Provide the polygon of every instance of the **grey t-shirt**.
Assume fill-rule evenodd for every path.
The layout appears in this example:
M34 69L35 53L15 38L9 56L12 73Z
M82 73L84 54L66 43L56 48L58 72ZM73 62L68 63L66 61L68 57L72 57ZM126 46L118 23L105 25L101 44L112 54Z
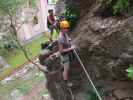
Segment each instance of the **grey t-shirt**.
M64 50L65 49L70 47L70 43L68 37L64 34L65 35L60 35L58 39L58 43L63 45Z

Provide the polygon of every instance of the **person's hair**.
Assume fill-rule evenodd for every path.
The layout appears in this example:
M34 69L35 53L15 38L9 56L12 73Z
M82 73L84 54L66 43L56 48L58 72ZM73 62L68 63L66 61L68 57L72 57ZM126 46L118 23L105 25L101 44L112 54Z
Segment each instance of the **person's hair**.
M48 13L53 12L53 9L50 9L49 8Z
M61 21L66 20L65 16L61 16L60 19Z

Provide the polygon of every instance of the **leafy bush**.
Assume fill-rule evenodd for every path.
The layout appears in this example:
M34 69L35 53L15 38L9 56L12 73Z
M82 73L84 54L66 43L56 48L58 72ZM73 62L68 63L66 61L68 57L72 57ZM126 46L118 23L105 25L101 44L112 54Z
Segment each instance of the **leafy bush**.
M114 9L113 14L115 14L121 12L126 9L128 8L129 4L129 0L117 0L116 5L113 6L113 11Z
M123 11L127 9L129 7L130 1L128 0L108 0L107 2L107 6L111 8L112 10L113 15L115 15L119 14Z
M71 5L67 2L70 2L66 0L65 3L65 11L63 12L63 16L70 22L71 28L72 30L74 28L78 19L78 15L79 15L77 10L71 7Z
M13 39L12 40L10 36L1 36L0 43L0 55L2 55L2 56L6 54L10 51L12 50L10 49L17 49L18 47L15 41Z
M133 79L133 65L130 64L128 69L126 70L128 78L129 77L132 81Z
M75 11L70 8L66 8L65 13L64 12L65 17L70 23L70 24L73 29L76 24L77 20L77 15L76 11Z
M44 74L41 72L34 74L37 76L35 77L37 81L45 80L44 79Z
M27 94L30 88L30 85L26 83L22 83L24 84L19 84L21 85L17 87L17 88L22 95L23 93L23 95Z

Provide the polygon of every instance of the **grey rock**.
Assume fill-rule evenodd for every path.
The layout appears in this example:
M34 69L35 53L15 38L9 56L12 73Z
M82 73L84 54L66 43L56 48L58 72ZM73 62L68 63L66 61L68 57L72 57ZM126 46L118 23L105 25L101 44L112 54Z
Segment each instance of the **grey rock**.
M114 91L114 95L119 99L121 99L133 97L133 90L129 89L128 90L124 89L122 90L116 90Z

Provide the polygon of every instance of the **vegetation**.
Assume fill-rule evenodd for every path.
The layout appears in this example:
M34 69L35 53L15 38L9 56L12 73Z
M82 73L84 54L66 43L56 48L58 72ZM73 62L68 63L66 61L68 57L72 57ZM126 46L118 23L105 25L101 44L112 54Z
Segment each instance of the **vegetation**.
M16 67L25 63L26 61L25 57L23 53L19 48L18 50L14 51L16 52L11 54L11 52L9 52L9 56L6 56L6 59L9 64L13 67L15 68ZM48 40L46 38L42 36L42 37L39 38L34 40L26 45L25 46L26 49L29 57L32 58L36 56L37 56L41 49L40 50L40 45L43 41L44 42Z
M57 0L48 0L48 3L51 4L55 4L59 1Z
M13 32L13 29L15 29L16 25L15 26L16 22L17 16L16 16L18 11L19 11L21 7L24 3L24 1L16 0L9 0L11 1L7 0L1 0L0 5L0 17L6 16L5 20L4 17L1 21L1 26L4 26L5 28L4 32L2 29L3 33L3 35L1 35L1 39L0 48L1 55L6 53L11 49L17 47L13 37L17 36L15 32Z
M72 28L72 30L75 26L78 19L78 14L79 16L78 11L75 10L77 9L72 8L71 5L70 6L68 2L70 2L66 0L65 3L66 5L65 10L63 14L68 21L69 21Z
M4 31L5 33L8 38L5 42L1 42L4 44L2 45L1 43L1 49L5 49L3 50L4 52L7 48L7 50L13 47L12 45L14 44L8 40L13 40L17 45L19 48L19 49L23 46L19 46L21 45L19 42L19 38L18 40L16 25L17 27L16 22L17 24L16 20L17 22L17 16L18 12L22 9L20 8L24 6L22 5L24 5L28 2L25 0L9 0L11 1L7 0L1 0L0 5L0 15L2 15L7 16L6 20L8 20L8 25L5 25L6 29L6 31L6 32L4 30L3 33ZM8 33L8 36L7 33L6 34L7 31ZM12 44L9 44L10 43Z
M25 57L28 61L32 63L38 67L39 67L38 65L31 60L29 56L25 47L23 46L22 45L19 40L18 36L16 35L18 35L16 27L17 27L16 23L17 15L21 9L21 7L23 7L26 3L27 5L27 0L9 0L11 1L7 0L1 0L0 5L0 14L2 14L9 17L8 18L7 20L9 20L9 25L6 29L8 30L11 37L16 43L19 48L23 53ZM23 21L22 25L24 23Z
M42 80L41 78L42 81L36 79L36 77L35 73L39 73L41 72L35 69L31 70L23 76L22 76L19 78L14 77L13 80L8 81L7 85L6 83L4 84L1 80L0 87L0 91L1 97L2 99L0 100L7 100L8 97L9 99L11 95L10 94L15 90L17 90L19 94L20 95L24 95L28 93L26 92L30 92L33 87L43 82L43 81L45 77L44 76ZM38 94L40 97L44 92L45 91L40 91L43 92L42 94Z
M22 95L26 95L30 89L31 89L33 84L38 83L44 80L45 77L44 77L44 74L42 72L36 72L35 75L32 76L32 78L34 78L35 79L27 80L27 81L23 81L24 82L18 85L16 88L17 89L19 90L19 91ZM33 73L30 73L33 74ZM27 82L28 81L28 82ZM32 82L32 83L31 83ZM32 85L31 85L32 84Z
M12 66L10 67L5 69L1 72L0 73L1 73L0 77L0 81L1 80L9 75L16 69L20 68L22 64L24 64L27 60L25 57L25 56L21 50L22 49L17 49L15 52L16 54L9 52L10 54L11 55L7 56L6 57L7 62ZM26 46L25 44L26 51L27 53L29 58L31 59L38 55L38 53L39 53L41 49L40 44L48 40L48 39L42 36L42 37L39 38L34 40L28 44ZM56 34L53 34L53 37L56 38L58 34L54 33Z
M44 73L40 72L35 74L36 75L35 79L36 77L36 80L41 81L44 79Z
M90 87L86 89L86 100L99 100L98 96L97 95L95 90L91 87ZM105 96L106 94L104 89L100 86L96 86L97 89L100 95L101 96Z
M1 34L0 45L0 55L3 56L7 55L8 53L9 52L13 50L14 49L18 49L18 47L15 41L8 35L9 36L5 35L6 36L2 35Z
M133 65L131 64L130 64L128 69L126 70L128 78L129 77L132 81L133 79Z
M17 88L18 91L19 89L19 92L23 95L27 94L27 93L29 90L31 85L26 83L26 81L24 84L24 81L22 85L21 83Z
M14 70L20 68L18 67L22 67L20 66L25 63L27 60L24 55L22 51L19 49L15 51L15 55L13 52L12 55L10 51L9 53L11 54L8 56L6 56L6 58L7 62L12 66L8 68L7 68L1 72L0 79L0 80L4 78L5 77L6 77L11 74ZM36 56L37 56L41 49L40 48L40 44L43 42L47 41L47 39L43 37L41 37L39 38L34 41L33 41L25 46L26 50L29 50L27 51L29 58L30 56L30 60L31 59Z
M128 8L129 4L129 0L117 0L116 4L113 6L113 11L114 9L113 14L115 14L121 12L126 9Z
M36 0L28 0L26 1L30 4L28 5L32 7L32 8L36 8Z
M106 1L107 3L107 8L108 8L112 10L112 14L115 15L122 13L122 12L128 8L130 4L130 0L110 0Z

